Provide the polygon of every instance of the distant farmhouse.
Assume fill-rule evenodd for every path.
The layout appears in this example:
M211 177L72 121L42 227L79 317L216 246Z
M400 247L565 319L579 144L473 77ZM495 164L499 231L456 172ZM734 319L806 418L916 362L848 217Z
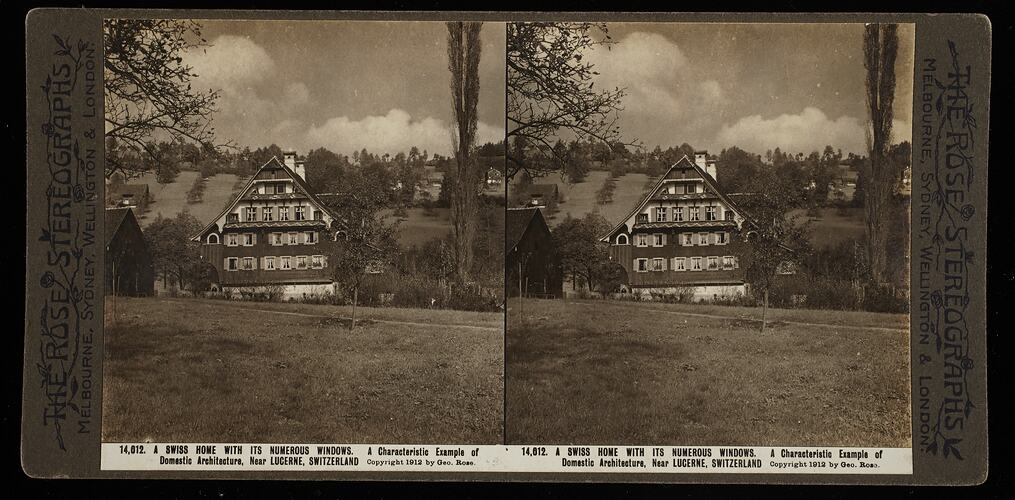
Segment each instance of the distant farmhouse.
M212 289L230 293L246 289L262 289L266 287L281 287L283 297L295 297L305 294L335 292L335 286L328 260L328 251L339 229L336 216L316 197L305 181L305 169L302 161L297 161L295 152L286 152L282 163L275 156L259 168L224 211L193 239L201 242L201 257L215 268Z
M552 183L542 183L538 184L531 184L526 190L528 197L526 204L531 207L540 207L553 208L559 200L559 190L556 184Z
M525 296L548 297L559 298L563 292L563 278L561 264L548 226L538 207L507 208L505 221L506 241L506 254L505 259L508 276L507 288L509 296L519 296L519 290L524 290Z
M152 257L145 241L143 233L131 207L107 208L105 212L105 295L149 296L154 293L154 272Z
M485 176L486 182L487 187L495 187L499 186L503 184L504 176L503 171L493 167L487 169Z
M137 217L145 212L151 199L149 188L147 184L110 184L106 186L106 207L111 208L121 208L126 207L135 208Z
M609 257L624 268L627 274L627 289L633 293L691 293L695 299L707 299L746 293L747 287L740 261L743 250L740 234L747 219L733 201L719 189L716 180L716 168L713 160L707 160L707 152L696 152L693 163L686 155L672 165L627 217L600 240L609 244Z

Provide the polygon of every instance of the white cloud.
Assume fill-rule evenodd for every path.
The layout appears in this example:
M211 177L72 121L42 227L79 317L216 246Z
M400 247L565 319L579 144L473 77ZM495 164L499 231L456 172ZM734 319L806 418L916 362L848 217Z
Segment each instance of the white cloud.
M717 145L721 147L735 146L759 154L777 147L788 153L821 151L827 144L844 151L862 154L866 151L865 121L851 116L842 116L836 119L831 119L820 109L813 107L806 107L798 114L783 114L773 118L764 118L759 115L743 117L732 125L724 124L719 131L716 138ZM893 123L893 142L909 141L911 136L910 123L896 119Z
M694 70L694 64L674 41L659 34L634 32L621 39L608 50L601 46L588 53L588 60L599 74L596 78L596 88L626 88L626 93L621 102L624 109L620 116L638 117L639 122L652 124L651 130L634 123L625 133L631 136L624 139L646 140L649 147L657 143L666 144L700 140L696 131L693 136L686 135L688 131L714 130L723 118L729 99L719 81L704 78Z
M190 65L199 77L199 81L210 86L230 91L236 91L245 86L259 82L275 72L275 63L269 54L261 47L246 37L222 35L210 42L211 46L192 50L185 55L186 63Z
M451 148L451 132L448 124L442 120L431 117L416 120L406 111L399 109L392 109L384 116L371 115L358 120L353 120L345 116L332 118L319 126L311 126L306 134L306 147L325 147L337 153L349 154L364 148L371 152L380 153L392 153L408 151L413 145L431 152L449 153ZM503 141L504 128L480 122L477 129L477 143Z
M764 118L760 115L747 116L730 125L724 124L717 135L716 142L722 147L736 146L749 151L759 153L777 148L790 153L802 152L806 154L815 150L821 151L824 146L829 144L847 151L863 152L865 141L865 133L862 123L854 117L844 116L834 120L829 119L823 111L814 107L806 107L800 114L785 114L769 119Z

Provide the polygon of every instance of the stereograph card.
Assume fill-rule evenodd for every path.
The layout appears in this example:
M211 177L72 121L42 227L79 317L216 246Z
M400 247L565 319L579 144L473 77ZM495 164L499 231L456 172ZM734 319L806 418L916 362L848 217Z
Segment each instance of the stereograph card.
M985 16L970 14L609 14L309 12L37 9L26 17L27 214L22 465L27 476L46 478L179 478L898 484L979 484L987 475L986 309L987 165L992 26Z

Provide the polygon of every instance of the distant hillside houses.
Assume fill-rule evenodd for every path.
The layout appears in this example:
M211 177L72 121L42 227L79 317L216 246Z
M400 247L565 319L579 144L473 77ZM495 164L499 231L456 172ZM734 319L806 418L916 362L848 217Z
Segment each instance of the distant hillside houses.
M131 184L122 183L118 184L106 184L106 208L133 208L138 216L146 211L151 200L151 196L148 184Z

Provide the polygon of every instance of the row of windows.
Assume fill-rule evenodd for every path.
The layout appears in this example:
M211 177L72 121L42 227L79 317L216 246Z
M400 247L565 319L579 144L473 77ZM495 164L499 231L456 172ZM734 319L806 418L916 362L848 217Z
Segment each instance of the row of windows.
M721 207L714 205L702 207L690 206L692 207L653 207L651 211L652 218L651 222L669 222L698 221L702 220L709 221L716 221L722 219L722 211ZM641 223L650 223L649 214L642 213L637 216L636 222ZM730 210L725 210L725 219L730 221L734 220L735 213ZM702 219L702 208L704 208L704 219Z
M693 182L685 182L681 183L669 183L662 191L667 194L693 194L699 192L699 183Z
M288 221L292 220L299 221L308 220L308 207L304 206L281 206L279 207L245 207L242 211L244 222L253 222L262 221L269 222L277 220L280 221ZM240 214L233 213L227 215L227 223L233 223L240 222ZM323 215L320 210L313 210L313 214L314 220L322 220Z
M716 232L679 233L677 243L682 246L693 246L726 245L729 241L729 235L726 231ZM663 233L648 234L640 233L634 235L634 245L640 247L661 247L666 245L667 241L667 234ZM629 237L625 234L619 234L616 239L616 245L625 245L629 244Z
M663 258L640 258L634 260L634 268L636 272L643 272L666 271L668 266L671 271L708 271L731 270L738 268L739 264L736 256L707 256L705 257L677 257L669 259Z
M322 255L302 255L298 256L268 256L259 258L251 257L229 257L225 259L224 266L225 270L230 271L255 270L259 268L266 271L279 270L286 270L321 269L326 267L326 257Z
M269 233L269 244L273 246L294 245L312 245L319 242L317 231L303 231L301 232L291 232L285 233L277 232ZM257 242L257 233L229 233L225 235L225 242L226 246L254 246ZM208 234L207 243L212 244L219 244L219 237L216 233Z

